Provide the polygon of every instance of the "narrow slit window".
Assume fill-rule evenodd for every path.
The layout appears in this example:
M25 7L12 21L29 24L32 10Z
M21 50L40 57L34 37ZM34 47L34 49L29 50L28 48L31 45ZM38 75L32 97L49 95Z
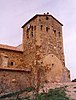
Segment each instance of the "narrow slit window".
M31 36L33 37L33 32L31 32Z
M56 30L54 28L53 32L54 30L55 37L56 35Z
M61 33L59 31L58 33L59 37L61 37Z
M46 29L47 33L49 29L47 26Z
M34 26L34 30L36 30L36 26Z
M43 25L41 25L41 31L43 29Z
M27 29L27 33L29 33L29 29Z
M31 30L33 31L33 26L31 26Z

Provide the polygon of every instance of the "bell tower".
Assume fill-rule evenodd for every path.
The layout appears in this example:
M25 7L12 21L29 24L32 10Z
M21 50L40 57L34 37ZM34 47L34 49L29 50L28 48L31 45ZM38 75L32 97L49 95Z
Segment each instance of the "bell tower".
M63 45L62 27L63 25L55 18L51 15L50 16L48 12L47 14L38 14L36 15L27 22L22 26L23 30L23 40L24 56L24 60L25 66L36 66L37 62L40 66L44 66L47 71L49 68L49 72L51 73L55 73L55 71L57 72L54 77L55 77L55 81L56 79L56 75L58 75L57 79L58 81L58 77L60 81L61 80L63 79L63 81L65 80L69 80L69 72L65 66L64 54ZM51 79L53 79L53 75L49 74L51 77ZM63 77L67 77L67 79L63 78ZM56 70L51 70L54 68ZM62 74L57 74L60 73ZM66 72L66 76L65 75Z

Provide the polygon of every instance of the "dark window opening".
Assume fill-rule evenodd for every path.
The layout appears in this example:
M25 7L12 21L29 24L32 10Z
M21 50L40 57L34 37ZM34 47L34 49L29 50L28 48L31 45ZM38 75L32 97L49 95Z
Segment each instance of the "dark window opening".
M56 30L54 28L53 32L54 30L55 37L56 35Z
M54 66L54 64L51 65Z
M62 50L62 47L60 47L60 50Z
M63 58L63 64L65 67L65 62Z
M28 32L26 35L28 39L29 37Z
M41 19L38 20L41 21Z
M53 58L53 55L52 56Z
M47 33L49 29L47 26L46 29Z
M49 19L46 15L46 20L48 20Z
M63 60L63 64L65 67L65 62Z
M31 32L31 36L33 37L33 32Z
M47 80L45 80L45 83L49 83L49 81Z
M29 33L29 30L27 28L27 33Z
M33 31L33 26L31 26L31 30Z
M13 66L13 62L11 62L11 66Z
M34 26L34 30L36 30L36 26Z
M41 31L43 27L43 26L42 24L41 27Z
M56 30L54 30L54 33L56 33Z
M70 78L70 75L67 76Z
M60 38L61 35L61 34L62 33L58 32Z

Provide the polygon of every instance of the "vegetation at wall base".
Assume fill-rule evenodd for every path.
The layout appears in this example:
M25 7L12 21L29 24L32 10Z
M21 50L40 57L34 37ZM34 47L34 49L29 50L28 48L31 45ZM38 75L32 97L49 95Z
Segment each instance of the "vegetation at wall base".
M41 93L36 96L34 100L68 100L70 99L66 96L65 89L63 88L58 88L54 89L51 89L47 92L49 93ZM30 98L30 100L31 100L31 99Z
M21 96L20 98L18 94L18 98L15 99L14 100L68 100L70 99L66 96L65 89L64 87L61 88L49 89L49 91L47 93L45 92L33 94L33 98L30 96L23 98ZM11 99L10 98L10 97L15 96L16 96L17 92L19 94L20 92L20 94L24 92L24 91L29 92L34 91L34 88L29 88L31 87L28 88L24 90L13 93L12 93L2 96L2 98L4 98L8 97L9 99L8 100L12 100L14 99ZM0 97L1 99L1 95Z

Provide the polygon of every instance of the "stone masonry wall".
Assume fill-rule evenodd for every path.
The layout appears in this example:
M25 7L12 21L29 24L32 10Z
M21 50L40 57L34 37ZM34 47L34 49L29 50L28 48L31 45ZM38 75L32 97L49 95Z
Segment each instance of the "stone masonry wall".
M62 64L64 63L65 65L64 58L63 46L62 31L62 26L50 16L46 15L48 16L39 16L38 27L38 31L36 33L36 45L39 46L39 50L37 50L37 52L41 52L42 57L41 58L49 54L53 53L54 54L61 60Z
M31 86L31 82L30 80L31 78L30 79L30 75L31 77L30 72L27 72L23 70L17 70L13 69L15 70L9 69L0 69L0 96L3 92L3 94L6 93L10 93L25 89L27 87Z
M43 66L45 70L45 76L44 78L48 80L51 81L55 82L56 81L62 82L63 81L67 81L71 78L69 78L69 74L66 73L69 72L65 66L64 54L63 49L63 44L62 29L62 25L60 23L50 16L46 15L47 16L38 16L39 21L38 22L38 31L36 33L36 60L39 64L39 67L41 64L41 68ZM54 57L49 56L51 55L52 55L52 53ZM51 62L46 64L45 63L45 62ZM48 74L48 79L46 77ZM50 76L50 80L49 79ZM48 58L49 57L49 60Z
M27 63L25 64L28 65L30 61L30 66L32 61L33 62L35 58L36 50L39 49L35 47L37 46L35 45L40 46L41 55L42 53L43 55L43 56L47 54L53 53L54 54L61 60L62 64L66 65L65 64L64 58L63 45L62 30L62 25L59 23L54 19L50 16L46 15L47 16L36 16L38 17L32 20L24 26L23 31L23 41L24 55L24 59L26 60L23 60Z
M47 78L48 81L47 76L48 74L50 78L50 82L51 81L57 81L57 79L60 83L60 81L64 81L69 80L69 78L67 72L69 72L65 66L64 54L63 47L63 43L62 28L62 24L59 22L54 18L50 15L38 15L32 19L26 23L26 24L23 28L23 42L24 54L23 52L24 58L24 64L27 64L24 66L31 67L32 67L33 71L33 72L35 76L36 81L40 80L39 79L36 79L40 76L37 75L37 73L43 76L42 77L42 79L41 77L40 81L45 81ZM47 62L48 58L49 57L50 57L49 61L51 62L46 64L45 63L45 58ZM43 74L43 75L39 73L40 68L42 70ZM49 56L52 54L55 56L53 57ZM54 76L54 78L50 77L50 76ZM48 67L50 67L49 71L48 68ZM56 72L57 74L57 75L55 74ZM53 63L52 61L53 59ZM58 63L60 64L57 64ZM61 74L58 74L59 73Z
M0 59L0 66L2 67L6 67L15 68L22 68L23 60L23 52L15 51L3 49L0 49L0 57L1 61ZM2 62L6 62L5 59L1 59L1 57L1 55L6 56L8 56L5 58L8 58L8 62L6 63L9 65L5 66L6 65L3 66L2 63ZM3 60L5 61L2 61Z
M25 66L33 66L35 62L36 58L35 59L36 49L35 43L36 41L36 36L37 28L36 23L37 25L37 19L35 19L33 20L27 24L26 25L23 29L23 52L24 50L23 54L24 58L23 57Z

